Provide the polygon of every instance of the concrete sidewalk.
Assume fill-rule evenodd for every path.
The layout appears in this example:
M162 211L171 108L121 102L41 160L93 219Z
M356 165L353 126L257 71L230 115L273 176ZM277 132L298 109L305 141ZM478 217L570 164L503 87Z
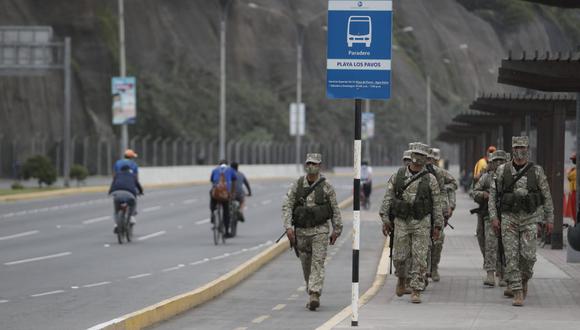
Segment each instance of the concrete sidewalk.
M482 267L483 260L478 247L475 235L476 219L468 211L474 204L465 193L458 193L458 207L451 221L456 230L446 229L446 237L440 269L441 281L437 283L431 282L422 296L422 303L418 305L411 304L409 294L399 298L394 294L396 282L395 275L389 275L385 285L379 294L359 311L359 328L370 329L550 329L577 329L580 322L580 264L566 264L566 250L548 250L548 247L538 249L534 278L530 281L529 293L524 307L513 307L510 299L503 297L503 288L484 288L482 281L484 274ZM344 321L335 328L350 328L350 318Z

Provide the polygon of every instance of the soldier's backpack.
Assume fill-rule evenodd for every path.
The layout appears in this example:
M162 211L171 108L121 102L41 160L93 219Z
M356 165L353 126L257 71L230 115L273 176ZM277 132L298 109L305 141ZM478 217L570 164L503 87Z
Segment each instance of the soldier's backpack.
M219 179L217 184L213 187L211 191L211 195L213 199L219 202L227 202L229 199L229 192L227 188L227 183L225 177L225 173L226 169L221 169Z

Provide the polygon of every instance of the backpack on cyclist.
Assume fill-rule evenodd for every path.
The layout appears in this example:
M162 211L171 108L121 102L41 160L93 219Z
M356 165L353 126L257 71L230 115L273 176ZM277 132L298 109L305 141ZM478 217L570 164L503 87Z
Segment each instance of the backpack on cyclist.
M225 177L225 169L224 169L220 171L220 174L218 182L212 189L211 192L211 197L217 201L220 202L227 202L229 199L229 192L227 188L227 185Z

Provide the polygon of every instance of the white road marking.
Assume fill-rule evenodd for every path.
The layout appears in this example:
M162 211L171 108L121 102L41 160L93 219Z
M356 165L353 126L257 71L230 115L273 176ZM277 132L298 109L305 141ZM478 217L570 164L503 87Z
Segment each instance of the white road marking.
M225 255L215 256L217 257L212 257L211 260L217 260L226 258L229 254L228 255L224 254Z
M190 200L185 200L181 203L186 204L190 204L194 203L198 201L198 199L188 199Z
M183 227L184 226L180 225L176 227L179 229L182 229Z
M33 231L30 231L12 235L0 237L0 241L5 240L22 237L33 235L39 233L38 229Z
M267 205L271 203L273 201L271 200L265 200L260 203L263 205Z
M60 253L56 254L33 258L25 259L4 263L4 265L13 265L31 262L49 259L61 257L70 255L73 253L71 252L62 252L64 253Z
M105 249L106 248L110 247L110 245L108 244L104 244Z
M210 260L209 258L205 258L205 259L190 263L191 266L193 266L205 263L209 261Z
M246 330L249 328L245 327L239 327L237 328L233 329L235 330Z
M205 224L210 222L210 218L208 218L195 222L196 225L200 225Z
M162 272L168 272L178 270L184 267L185 265L183 264L179 264L181 265L178 265L174 267L163 269Z
M77 286L72 286L71 289L78 289L81 287Z
M0 304L9 302L9 300L0 300Z
M144 273L142 274L135 275L133 276L129 276L128 279L136 279L150 276L153 274L149 273Z
M61 293L63 293L66 291L62 290L56 290L54 291L47 292L31 295L29 296L32 297L39 297L49 295Z
M104 281L106 282L93 283L93 284L84 285L83 288L88 288L101 286L106 285L112 283L108 281Z
M258 317L253 320L252 319L252 323L258 324L263 322L265 320L269 318L271 316L269 315L263 315L259 317Z
M142 236L138 238L136 238L140 241L146 240L152 238L166 234L166 231L158 231L160 232L153 233L148 235Z
M142 212L150 212L155 211L161 209L161 206L153 206L155 207L151 207L143 209Z
M110 216L104 216L102 217L96 218L83 221L82 223L85 224L90 224L99 222L107 220L111 220L113 218Z
M293 294L286 300L296 300L299 296L298 294Z
M297 291L301 292L305 291L306 287L305 289L305 286L301 286L297 288Z
M272 308L273 311L277 311L281 310L286 307L286 304L279 304Z

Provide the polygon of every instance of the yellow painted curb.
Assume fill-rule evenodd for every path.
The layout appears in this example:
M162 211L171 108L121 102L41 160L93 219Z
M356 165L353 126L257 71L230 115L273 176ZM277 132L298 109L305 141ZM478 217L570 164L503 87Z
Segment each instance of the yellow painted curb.
M281 241L262 252L226 274L194 290L163 301L140 310L92 327L88 330L125 330L142 329L171 318L179 314L202 304L218 296L227 290L233 287L251 275L290 247L288 240L285 236ZM350 196L338 204L341 209L345 208L352 203L354 197Z
M383 250L374 281L370 288L360 297L358 303L359 309L371 300L383 287L387 277L390 251L388 241L389 240L385 239ZM331 329L339 324L347 318L352 315L352 307L348 306L334 316L316 329L317 330L327 330Z

